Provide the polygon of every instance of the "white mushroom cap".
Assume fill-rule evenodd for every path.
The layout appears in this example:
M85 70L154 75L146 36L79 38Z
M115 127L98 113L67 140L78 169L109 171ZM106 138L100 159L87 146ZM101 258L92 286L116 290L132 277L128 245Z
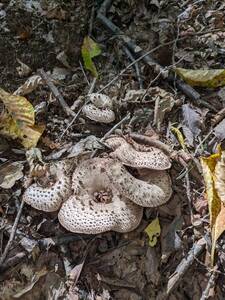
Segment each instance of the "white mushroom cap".
M85 116L94 121L104 123L110 123L114 121L115 119L115 114L112 109L113 107L113 103L111 99L107 96L103 94L95 93L91 93L93 94L88 95L89 99L92 103L90 104L86 104L83 108L82 110Z
M123 137L116 136L108 138L104 143L115 151L111 153L111 156L116 158L120 160L124 165L130 166L136 168L146 168L158 170L163 170L168 169L172 166L168 157L163 151L159 149L154 147L150 147L136 143L136 142L132 141L132 143L128 143Z
M68 198L71 193L71 181L70 177L65 173L63 169L63 165L59 165L50 169L50 174L55 177L53 182L49 183L49 186L45 187L42 186L37 183L32 184L31 186L26 189L23 195L23 199L26 203L30 205L36 209L48 212L50 212L58 210L65 199Z
M107 170L114 161L112 159L102 158L94 158L86 161L79 165L73 174L72 185L75 195L71 196L62 206L59 212L58 217L61 224L68 230L73 232L82 233L95 234L112 230L119 232L129 232L136 228L139 224L142 218L143 209L132 202L125 196L116 189L107 174ZM106 202L97 202L96 199L95 194L102 191L106 191Z

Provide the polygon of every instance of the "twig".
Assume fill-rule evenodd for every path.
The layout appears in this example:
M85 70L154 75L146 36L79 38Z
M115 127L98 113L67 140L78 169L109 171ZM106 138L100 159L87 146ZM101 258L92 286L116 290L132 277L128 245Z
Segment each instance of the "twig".
M194 222L194 219L192 205L191 189L190 182L189 173L188 166L186 169L185 175L186 191L188 202L188 206L191 218L191 223L193 226Z
M205 300L209 299L211 290L214 288L215 284L216 277L218 276L218 272L217 274L213 269L213 272L211 274L206 287L203 292L201 297L200 300Z
M130 119L130 114L129 112L126 116L110 129L100 140L100 142L102 142L108 137L118 128L124 123L128 120ZM96 154L98 150L99 149L95 149L91 155L91 158L93 158Z
M61 135L60 134L59 141L60 141L67 131L69 129L79 116L83 109L84 105L88 104L90 101L91 100L87 100L81 107L75 115L71 122L68 125ZM91 94L93 91L95 86L96 80L96 79L95 77L90 87L88 94Z
M224 108L221 110L213 117L212 122L212 126L215 126L216 125L225 118L225 108Z
M13 225L12 230L10 234L10 236L6 246L2 255L0 258L0 266L2 265L5 260L7 256L14 239L16 232L17 228L22 212L24 204L24 201L22 200Z
M58 99L59 102L63 109L67 115L71 115L74 116L75 114L70 108L66 102L65 101L62 95L51 80L50 79L47 74L43 69L40 69L37 71L39 75L40 75L43 80L48 86L56 99Z
M171 276L167 284L167 290L166 292L168 296L175 288L180 282L187 271L193 263L195 259L195 257L201 254L205 248L206 244L205 238L204 237L202 238L196 242L190 250L186 258L183 258L177 267L175 271Z
M137 61L134 65L135 70L136 72L136 76L139 83L139 88L142 89L143 89L143 83L140 73L139 67ZM129 58L130 58L130 59L133 63L135 60L135 59L132 54L128 48L124 46L124 50Z
M95 2L93 2L91 10L91 12L89 24L88 35L91 36L93 28L93 25L95 13Z
M88 85L90 85L90 83L85 72L82 64L80 60L79 63L81 70Z

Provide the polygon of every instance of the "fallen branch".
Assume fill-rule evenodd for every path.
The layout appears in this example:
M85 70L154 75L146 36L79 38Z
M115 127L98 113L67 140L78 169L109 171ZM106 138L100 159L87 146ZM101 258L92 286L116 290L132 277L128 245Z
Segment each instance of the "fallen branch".
M54 96L59 102L65 112L68 116L70 115L74 116L75 114L70 108L66 102L65 101L62 95L54 84L48 76L46 72L42 69L40 69L39 68L38 73L46 84L47 84Z
M0 267L1 267L5 260L7 256L14 239L16 232L17 228L22 212L24 204L24 201L22 200L13 225L12 230L10 234L10 236L6 246L2 255L0 258Z
M190 250L186 258L183 258L180 263L177 267L175 271L171 276L167 284L167 288L166 292L168 296L169 295L181 281L183 277L194 261L196 256L198 256L202 253L205 248L206 244L205 238L204 237L202 238L196 242Z

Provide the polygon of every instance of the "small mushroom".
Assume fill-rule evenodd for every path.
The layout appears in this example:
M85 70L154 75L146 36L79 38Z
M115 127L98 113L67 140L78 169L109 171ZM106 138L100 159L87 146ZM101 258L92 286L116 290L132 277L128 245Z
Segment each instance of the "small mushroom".
M71 181L70 176L67 175L64 168L64 164L57 164L49 165L45 174L46 177L49 177L47 184L43 185L44 184L34 183L26 189L23 195L23 199L26 203L30 205L36 209L44 211L49 212L55 211L59 209L63 201L68 198L71 193Z
M89 99L92 103L84 105L83 109L82 110L85 116L90 119L97 122L104 123L110 123L114 121L115 119L115 114L112 109L113 109L113 103L111 99L107 96L103 94L95 93L91 93L93 94L88 95Z
M72 186L74 193L62 206L58 215L59 220L63 227L72 232L94 234L112 230L119 232L129 232L136 228L139 224L142 218L143 208L133 203L124 193L117 189L117 185L113 184L116 182L111 180L111 176L108 175L113 164L117 168L121 169L121 164L109 158L93 158L86 161L79 165L73 174L72 182Z
M157 148L143 145L139 144L134 141L130 139L129 143L125 138L117 136L109 137L104 143L115 151L111 153L111 156L116 158L120 160L124 165L129 166L136 168L146 168L158 170L162 170L169 169L171 165L170 161L167 155L161 150Z

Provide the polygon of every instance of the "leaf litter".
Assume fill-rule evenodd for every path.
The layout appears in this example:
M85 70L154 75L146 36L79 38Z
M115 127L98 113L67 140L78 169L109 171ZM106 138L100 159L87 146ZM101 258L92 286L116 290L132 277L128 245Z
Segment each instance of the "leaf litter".
M0 41L1 94L0 101L0 128L1 132L0 153L0 191L1 253L7 250L6 256L0 267L0 297L4 299L20 298L47 299L100 299L179 299L187 297L193 299L221 298L225 291L223 255L224 237L224 163L223 159L224 123L224 67L222 58L224 46L224 5L207 1L198 1L194 4L183 1L153 1L149 3L118 0L109 5L104 1L90 5L63 1L59 3L31 1L11 2L9 6L1 3L2 19ZM123 234L109 232L95 236L69 233L60 226L55 213L48 214L37 211L26 205L20 210L21 196L25 188L40 175L40 171L47 162L68 158L82 161L87 155L104 156L110 154L110 149L103 142L108 133L142 138L142 143L156 145L168 153L172 160L172 167L169 172L172 180L173 194L169 202L158 208L145 208L142 220L138 228L131 232ZM84 116L83 107L91 93L104 94L112 99L115 120L111 123L96 122ZM66 270L73 270L76 278L76 284L69 296ZM49 82L44 81L37 71L44 67ZM156 74L157 70L163 74L171 73L168 78ZM151 51L144 59L138 59L149 50ZM131 169L132 175L138 176L137 170ZM216 277L214 282L209 281L213 273ZM216 151L220 142L222 150ZM157 226L152 226L157 219ZM154 243L149 244L153 237Z

